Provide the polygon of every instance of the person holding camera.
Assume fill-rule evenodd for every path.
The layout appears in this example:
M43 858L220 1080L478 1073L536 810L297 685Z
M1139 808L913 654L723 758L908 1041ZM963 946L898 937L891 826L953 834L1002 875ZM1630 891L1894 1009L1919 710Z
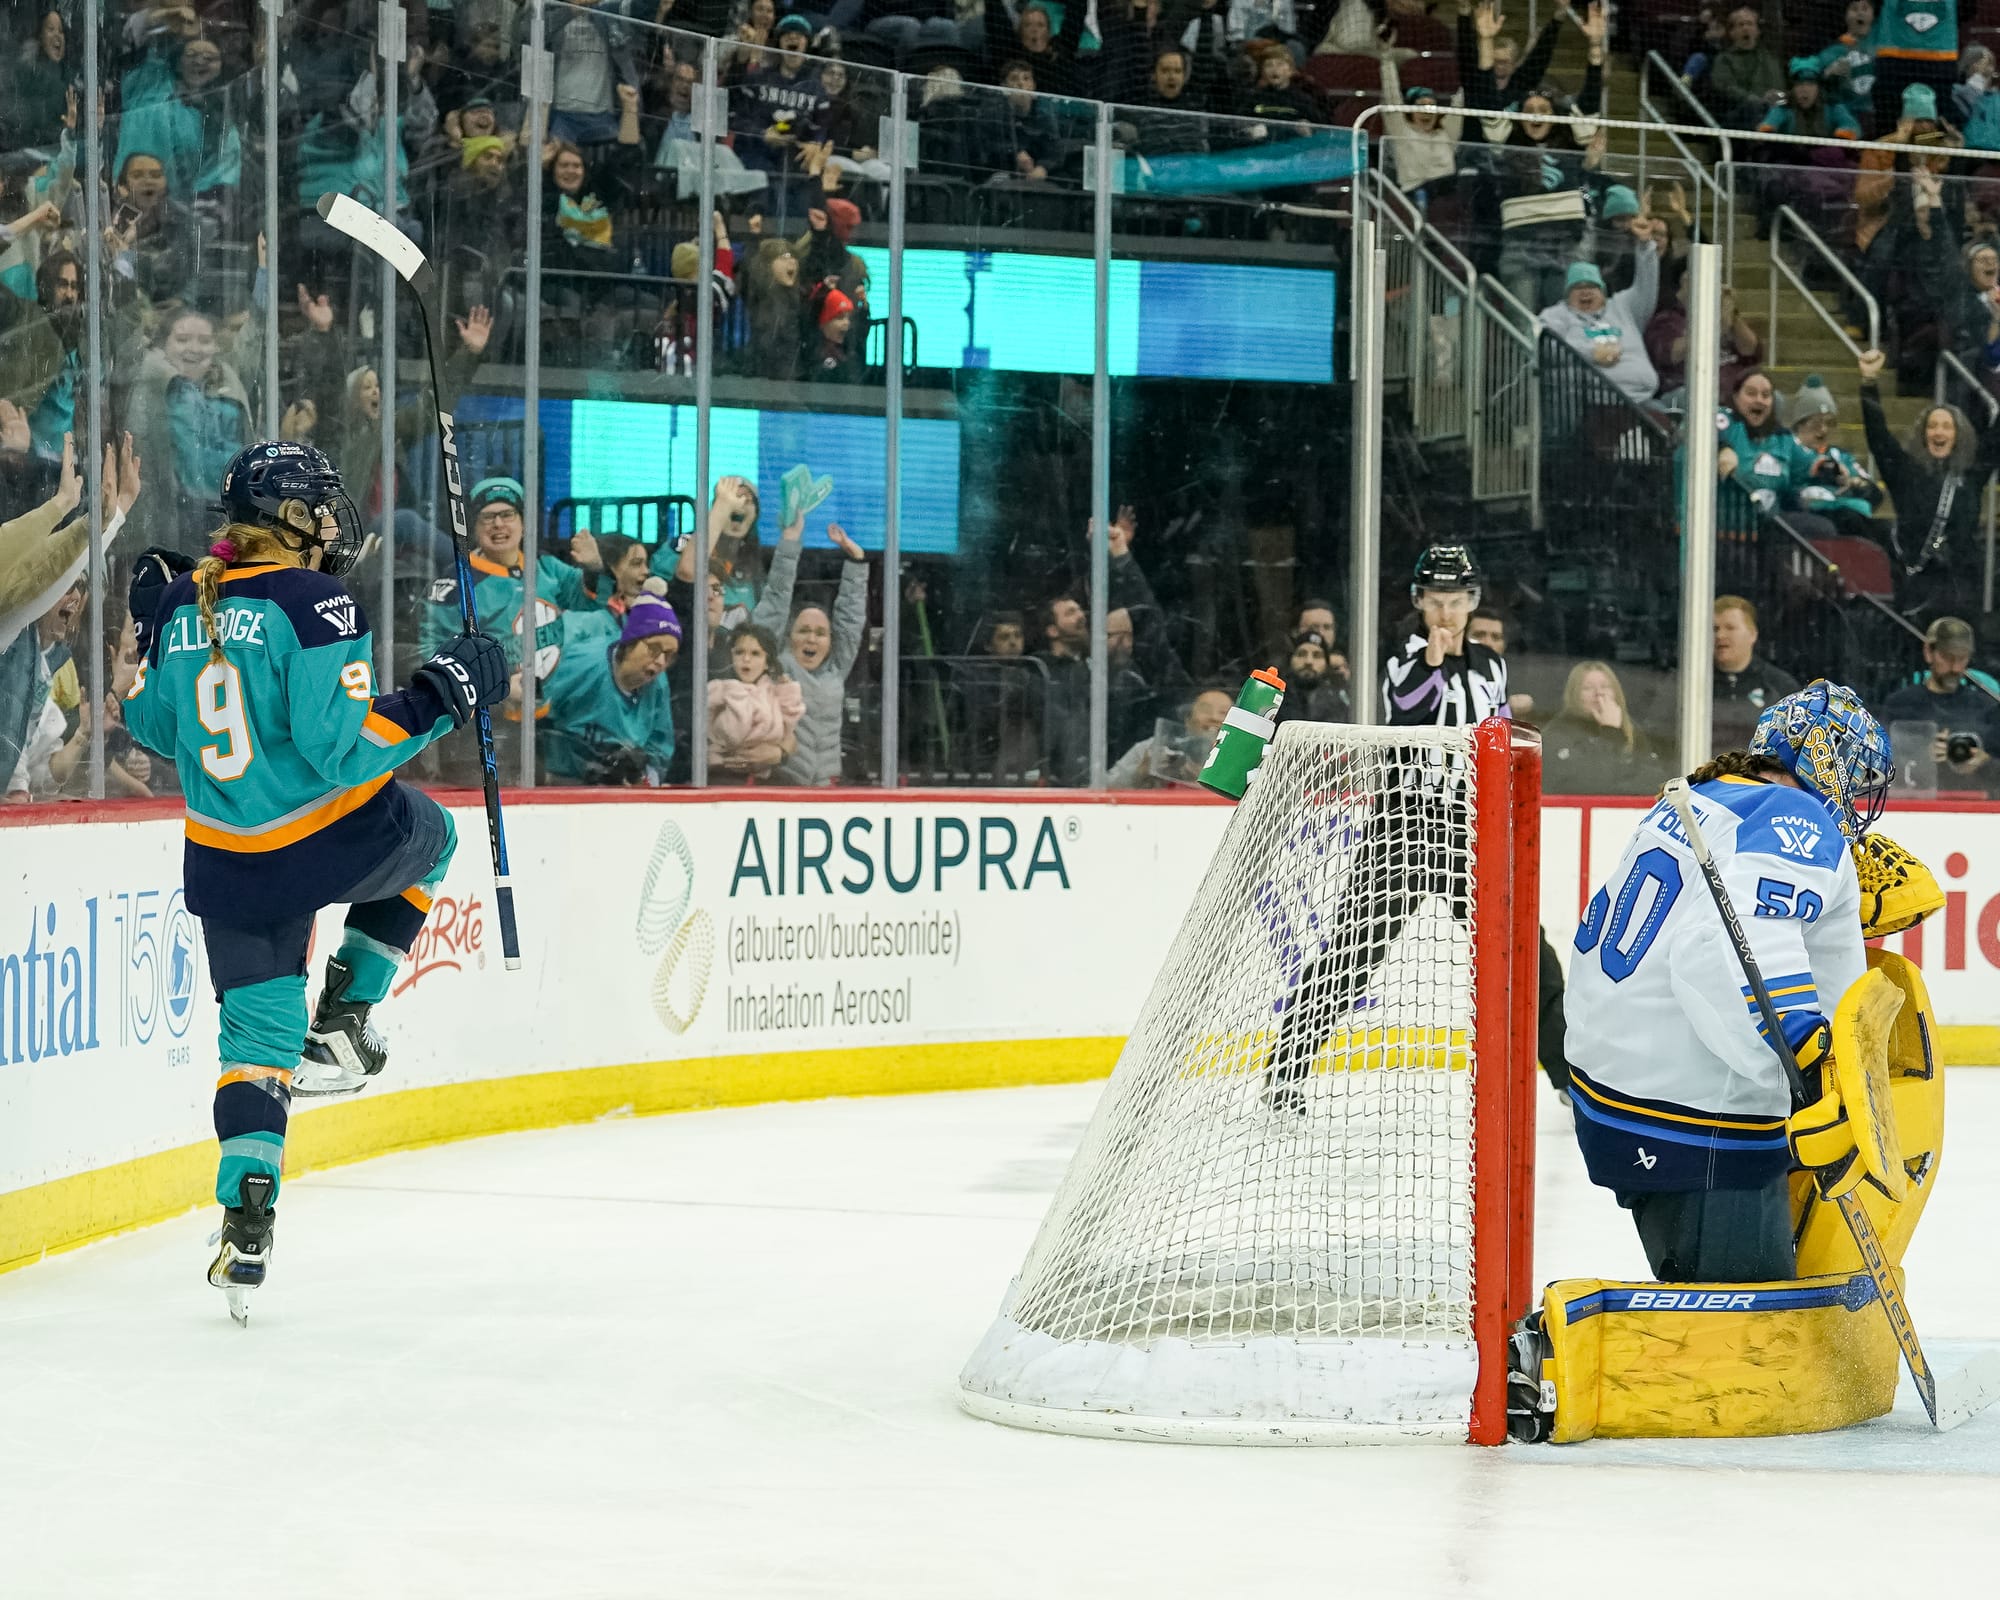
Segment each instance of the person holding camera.
M1969 665L1976 646L1976 635L1967 621L1943 616L1932 623L1924 637L1925 671L1918 680L1894 692L1883 703L1881 720L1888 726L1909 722L1929 723L1934 731L1929 755L1937 764L1939 789L1991 791L2000 787L2000 767L1993 760L2000 747L2000 703L1990 691L1991 680L1976 681Z

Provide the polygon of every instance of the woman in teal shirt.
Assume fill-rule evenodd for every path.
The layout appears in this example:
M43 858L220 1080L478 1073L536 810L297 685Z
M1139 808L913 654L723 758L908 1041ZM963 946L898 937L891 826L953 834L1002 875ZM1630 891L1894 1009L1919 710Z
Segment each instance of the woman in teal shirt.
M567 613L562 661L544 687L551 714L542 739L547 773L556 781L575 783L657 786L663 781L676 746L668 674L678 655L682 633L680 619L664 597L665 583L653 577L620 619L608 612Z

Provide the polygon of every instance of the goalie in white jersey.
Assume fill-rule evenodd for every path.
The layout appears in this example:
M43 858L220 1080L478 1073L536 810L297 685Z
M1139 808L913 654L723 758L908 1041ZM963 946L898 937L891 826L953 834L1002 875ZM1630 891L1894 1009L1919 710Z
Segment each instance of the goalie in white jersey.
M1790 1091L1726 932L1671 805L1662 800L1644 816L1610 877L1594 896L1573 942L1566 1007L1576 1133L1592 1178L1632 1211L1656 1278L1665 1281L1748 1282L1791 1278L1795 1264L1788 1192ZM1834 1006L1866 969L1853 845L1880 814L1893 768L1886 733L1849 689L1820 680L1764 710L1747 751L1729 752L1690 775L1696 812L1766 980L1789 1044L1809 1077L1826 1055Z

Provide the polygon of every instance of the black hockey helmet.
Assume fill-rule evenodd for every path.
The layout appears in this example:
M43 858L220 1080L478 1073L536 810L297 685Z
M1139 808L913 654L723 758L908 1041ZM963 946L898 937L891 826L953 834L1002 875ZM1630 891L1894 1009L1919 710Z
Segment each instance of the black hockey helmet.
M1464 590L1477 594L1483 589L1483 577L1471 552L1466 546L1455 544L1435 544L1423 551L1414 568L1411 589L1412 600L1422 590L1445 591Z
M303 442L272 440L249 446L234 458L223 475L218 510L231 521L271 529L292 549L303 553L316 544L322 552L319 570L337 578L350 571L366 552L369 541L336 467L324 451ZM336 530L330 537L322 531L326 517L332 517Z

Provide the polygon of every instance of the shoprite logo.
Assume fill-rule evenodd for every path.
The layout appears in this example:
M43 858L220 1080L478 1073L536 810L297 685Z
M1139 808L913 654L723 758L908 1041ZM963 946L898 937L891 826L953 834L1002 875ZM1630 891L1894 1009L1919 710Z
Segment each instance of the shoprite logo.
M476 895L464 897L440 895L434 899L429 916L411 948L408 967L391 992L399 996L433 973L444 971L458 972L469 966L485 966L483 902Z

